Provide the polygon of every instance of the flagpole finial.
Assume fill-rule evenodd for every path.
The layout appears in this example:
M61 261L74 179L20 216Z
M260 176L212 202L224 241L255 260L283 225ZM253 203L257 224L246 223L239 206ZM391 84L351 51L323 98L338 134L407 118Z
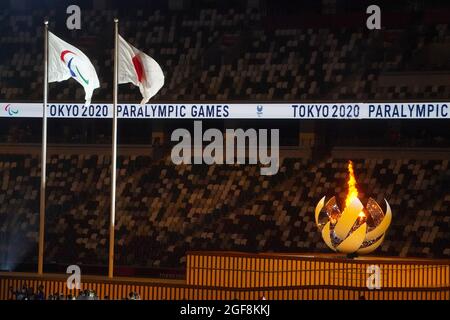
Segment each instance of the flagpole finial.
M114 18L114 22L117 23L118 23L119 19L118 18Z
M45 20L44 23L46 25L48 25L48 20Z

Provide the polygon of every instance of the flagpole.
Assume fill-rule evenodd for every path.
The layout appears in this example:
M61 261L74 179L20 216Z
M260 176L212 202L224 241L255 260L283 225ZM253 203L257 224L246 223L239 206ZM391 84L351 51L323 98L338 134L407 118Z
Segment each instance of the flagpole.
M48 21L44 21L44 84L43 97L44 97L43 106L42 138L41 165L41 174L40 197L40 207L39 230L39 241L38 264L38 274L41 275L43 274L43 265L44 245L45 223L45 212L46 204L45 206L46 194L46 169L47 147L47 123L46 110L48 95Z
M116 186L116 176L117 144L117 95L118 87L117 89L118 81L118 19L114 18L115 28L114 38L115 40L114 53L114 72L113 95L113 117L112 140L112 150L111 173L111 197L110 224L109 255L109 260L108 277L111 278L113 277L114 265L114 254L115 228Z

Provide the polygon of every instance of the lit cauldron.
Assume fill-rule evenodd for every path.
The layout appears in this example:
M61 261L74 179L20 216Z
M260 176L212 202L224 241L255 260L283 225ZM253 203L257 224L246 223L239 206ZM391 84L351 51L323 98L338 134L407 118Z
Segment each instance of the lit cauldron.
M390 207L386 199L386 210L385 214L378 204L374 199L370 197L365 208L358 198L358 191L356 188L356 181L351 160L348 165L349 174L348 187L348 193L345 202L345 207L342 213L338 205L334 196L325 203L325 196L320 200L315 209L315 220L324 240L328 247L335 251L350 254L366 254L371 252L381 245L384 239L386 231L391 223L392 215Z

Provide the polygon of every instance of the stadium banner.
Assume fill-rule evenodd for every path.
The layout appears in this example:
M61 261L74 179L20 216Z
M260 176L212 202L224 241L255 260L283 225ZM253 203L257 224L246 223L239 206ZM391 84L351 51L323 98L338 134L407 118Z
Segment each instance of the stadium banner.
M207 103L189 104L117 104L118 118L125 119L234 119L369 119L450 119L450 102L416 102L360 103L287 103L227 103L211 104ZM68 103L61 103L55 104L49 103L46 110L48 118L112 118L112 104L92 104L88 105ZM0 117L42 118L42 103L16 103L0 102Z

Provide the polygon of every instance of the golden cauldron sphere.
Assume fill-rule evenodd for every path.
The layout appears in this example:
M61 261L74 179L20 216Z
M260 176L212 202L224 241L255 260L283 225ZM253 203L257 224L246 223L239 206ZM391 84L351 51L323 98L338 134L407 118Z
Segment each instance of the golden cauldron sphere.
M370 197L365 208L359 199L356 196L351 199L342 213L336 202L336 198L333 197L325 203L325 196L318 203L315 209L315 221L327 246L334 251L349 254L353 253L360 254L367 254L373 251L380 246L384 239L386 231L390 225L392 218L392 213L389 204L386 200L386 210L385 214L376 201Z

